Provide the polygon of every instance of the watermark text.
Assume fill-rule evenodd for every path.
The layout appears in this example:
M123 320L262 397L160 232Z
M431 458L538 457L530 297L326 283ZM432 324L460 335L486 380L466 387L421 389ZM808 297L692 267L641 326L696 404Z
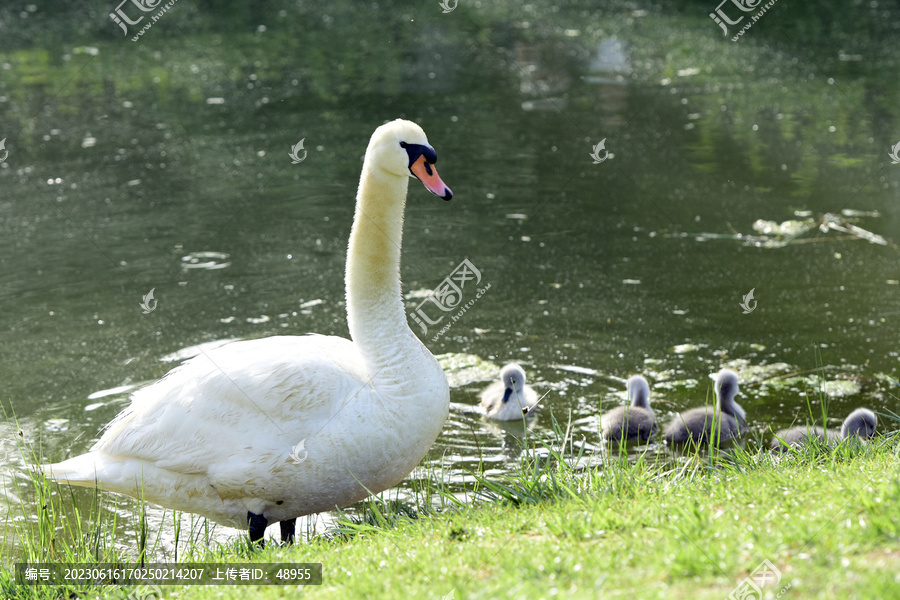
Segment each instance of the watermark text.
M423 335L428 333L428 327L440 325L446 317L450 316L450 321L446 322L431 341L436 341L489 289L491 285L477 288L482 279L481 273L470 260L464 259L409 315L412 320L420 326ZM466 294L471 295L472 289L476 288L474 297L463 305L463 299ZM431 314L426 310L426 306L430 310ZM445 313L456 312L451 315ZM440 311L435 313L434 308ZM431 317L436 314L437 318Z

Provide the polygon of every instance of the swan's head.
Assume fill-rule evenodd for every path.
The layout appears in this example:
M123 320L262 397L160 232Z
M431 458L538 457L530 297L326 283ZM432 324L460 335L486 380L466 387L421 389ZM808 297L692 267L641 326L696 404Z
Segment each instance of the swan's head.
M867 439L874 435L877 422L876 415L870 410L863 408L858 408L851 413L845 420L841 429L841 438L846 439L853 436L857 436L863 439Z
M649 396L650 390L648 383L644 377L640 375L634 375L627 380L627 396L632 406L650 410Z
M524 370L518 364L509 364L502 368L500 375L501 380L505 387L504 393L502 401L505 403L516 395L521 401L524 399L524 389L526 377Z
M437 158L436 152L428 142L424 132L417 124L406 120L398 119L378 127L373 134L368 147L366 157L367 162L371 161L371 165L398 176L410 176L419 179L428 190L445 200L452 199L452 192L442 181L438 175L435 165Z
M739 392L738 383L739 379L737 373L729 369L723 369L716 375L715 391L721 411L736 416L742 424L746 421L746 415L744 409L733 400Z

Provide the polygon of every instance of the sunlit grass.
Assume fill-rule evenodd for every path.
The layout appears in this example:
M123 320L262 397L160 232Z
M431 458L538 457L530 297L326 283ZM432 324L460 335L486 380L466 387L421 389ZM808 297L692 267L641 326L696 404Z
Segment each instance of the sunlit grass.
M781 571L781 586L791 583L791 597L855 597L861 582L884 597L895 581L900 555L893 550L900 538L900 485L896 436L882 436L865 445L848 441L828 447L812 444L780 454L738 446L718 451L691 451L665 461L650 453L636 455L616 448L583 450L569 428L554 420L550 434L527 433L520 460L508 474L493 477L474 471L472 491L461 495L448 481L452 467L431 468L420 474L413 494L404 501L382 493L344 512L324 534L307 531L307 542L284 548L271 540L265 549L252 549L245 536L210 545L194 532L184 542L176 520L171 521L180 550L176 560L194 562L321 562L324 566L324 585L305 588L305 594L329 597L397 597L397 593L439 598L455 589L455 598L548 597L555 592L568 597L592 597L613 592L640 591L643 597L723 598L766 558ZM35 503L11 508L32 518L6 523L6 537L15 537L15 553L3 557L5 568L22 561L124 563L160 560L144 512L138 511L129 520L131 553L115 543L122 529L114 511L103 509L105 493L94 492L86 499L32 471ZM10 571L1 571L0 591L11 598L59 598L74 593L122 598L124 588L104 587L15 586ZM163 592L185 598L232 597L248 593L245 587L169 586ZM253 597L280 597L290 591L277 585L253 588Z

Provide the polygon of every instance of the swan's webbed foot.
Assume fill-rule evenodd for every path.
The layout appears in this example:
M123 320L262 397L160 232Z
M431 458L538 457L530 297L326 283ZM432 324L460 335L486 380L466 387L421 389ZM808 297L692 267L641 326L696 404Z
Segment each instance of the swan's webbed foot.
M296 519L290 519L288 520L284 520L279 523L280 527L282 544L293 544L294 542L295 533Z
M257 543L262 548L265 544L264 539L265 530L268 524L267 519L262 515L258 515L248 511L247 516L249 524L249 535L251 543Z

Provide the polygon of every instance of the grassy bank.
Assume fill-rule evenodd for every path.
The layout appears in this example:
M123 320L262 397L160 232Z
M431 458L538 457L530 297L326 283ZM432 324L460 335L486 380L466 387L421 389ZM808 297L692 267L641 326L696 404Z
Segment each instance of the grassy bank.
M270 543L264 551L249 552L240 539L229 547L194 546L180 560L214 562L321 562L324 567L324 585L304 588L282 587L171 586L163 588L163 596L195 599L238 597L250 593L259 598L291 596L393 598L405 595L426 598L593 598L640 593L643 598L725 598L766 559L781 573L776 586L774 574L762 589L768 597L809 598L893 597L900 588L900 482L896 438L881 438L863 448L845 444L835 449L816 448L779 457L739 450L716 457L697 455L663 463L607 457L587 469L574 469L559 459L572 453L537 443L514 476L479 478L476 496L461 501L441 491L437 483L420 495L417 507L373 500L358 516L345 518L327 534L289 549ZM125 597L125 588L64 589L14 587L6 570L0 577L5 598L58 598L76 592L81 597ZM87 548L76 555L84 559L96 554L100 562L111 560L93 551L102 546L89 531L78 534ZM34 554L47 553L46 540L25 540Z
M779 587L767 586L765 591L775 595L790 583L789 597L892 597L900 587L900 551L896 548L900 529L900 481L894 444L880 444L860 453L842 451L789 457L777 464L767 456L741 456L734 462L711 470L704 460L686 462L680 470L664 472L653 466L618 464L582 475L556 471L536 480L516 479L505 482L523 504L494 503L398 525L390 531L361 525L349 541L319 541L293 552L273 551L273 556L324 563L326 576L322 588L308 590L310 596L395 598L403 594L439 599L455 589L454 598L519 598L629 596L638 590L642 597L724 598L766 558L782 572ZM221 590L193 588L182 593L185 598L209 598ZM260 597L279 597L285 590L261 589Z

